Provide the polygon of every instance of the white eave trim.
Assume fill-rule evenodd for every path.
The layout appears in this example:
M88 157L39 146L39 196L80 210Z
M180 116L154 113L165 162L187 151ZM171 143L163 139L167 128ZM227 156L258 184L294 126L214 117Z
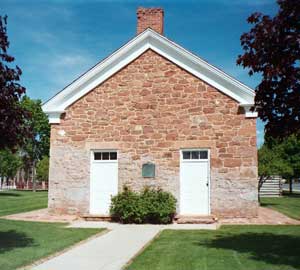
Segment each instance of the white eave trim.
M248 118L256 118L258 117L258 113L255 111L251 111L251 107L252 108L254 104L240 104L239 106L243 108L244 108L245 112L245 117Z
M62 113L64 113L64 111L49 111L51 112L43 111L47 114L49 121L50 124L59 124L60 122L60 118Z
M86 94L104 81L145 52L146 50L151 49L159 54L163 56L200 79L208 83L217 89L240 103L242 107L247 108L242 104L253 104L255 95L253 90L222 71L211 65L202 59L196 56L165 37L149 28L134 38L118 50L102 61L72 83L48 101L42 107L44 112L48 114L50 123L59 123L60 114L65 111L66 108ZM246 111L246 117L250 117L250 113Z

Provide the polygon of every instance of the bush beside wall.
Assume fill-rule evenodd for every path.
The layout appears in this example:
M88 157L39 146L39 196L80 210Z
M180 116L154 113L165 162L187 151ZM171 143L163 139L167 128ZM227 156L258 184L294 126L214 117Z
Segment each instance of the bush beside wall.
M140 193L132 191L129 188L125 187L123 192L113 197L110 210L110 213L113 219L119 222L124 223L135 223L139 224L144 223L160 224L164 224L171 223L174 217L176 210L176 200L172 194L168 192L163 191L159 189L157 190L147 188L142 192Z

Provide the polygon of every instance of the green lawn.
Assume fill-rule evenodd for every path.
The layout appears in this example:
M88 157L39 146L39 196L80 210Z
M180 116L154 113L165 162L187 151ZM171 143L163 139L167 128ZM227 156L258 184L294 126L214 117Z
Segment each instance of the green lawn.
M292 218L300 220L300 194L294 194L292 195L286 195L281 197L275 198L261 198L261 206L271 208L280 212Z
M61 250L93 235L100 232L102 229L88 229L68 228L64 228L65 224L52 223L32 222L16 221L0 219L0 270L12 270L22 266L27 265L39 259Z
M35 210L47 207L48 192L43 191L39 192L25 191L0 191L0 216Z
M228 269L241 270L283 270L300 269L300 226L225 226L216 231L201 230L195 231L182 231L166 230L146 248L144 252L137 256L127 268L127 270L220 270Z
M102 231L104 229L89 229L65 228L66 224L58 223L28 222L0 219L0 270L13 270L19 267L24 266L44 257L59 251L91 236ZM11 191L9 192L0 192L0 216L21 212L29 211L47 207L47 192Z

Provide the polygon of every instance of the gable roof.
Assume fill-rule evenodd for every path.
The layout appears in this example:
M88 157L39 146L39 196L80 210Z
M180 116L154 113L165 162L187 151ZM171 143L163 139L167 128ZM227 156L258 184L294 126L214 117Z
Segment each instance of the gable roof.
M170 40L154 31L150 27L143 32L131 40L115 52L96 65L73 82L41 106L43 110L48 115L50 123L60 123L60 114L64 112L66 108L86 94L128 64L145 52L146 50L151 49L192 74L202 80L208 83L220 91L237 101L245 110L246 117L256 117L257 113L249 111L254 102L254 98L255 94L253 90L237 80L193 54L183 48Z

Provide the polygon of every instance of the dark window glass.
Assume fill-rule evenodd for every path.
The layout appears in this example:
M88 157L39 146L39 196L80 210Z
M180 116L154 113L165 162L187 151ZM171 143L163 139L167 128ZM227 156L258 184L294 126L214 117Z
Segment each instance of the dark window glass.
M95 152L94 155L94 160L101 160L101 152Z
M109 160L109 152L102 152L102 160Z
M200 151L200 159L208 159L208 151Z
M117 160L117 152L110 152L110 160Z
M190 159L190 156L191 152L189 151L183 151L183 159Z
M192 151L192 159L199 159L199 151Z

